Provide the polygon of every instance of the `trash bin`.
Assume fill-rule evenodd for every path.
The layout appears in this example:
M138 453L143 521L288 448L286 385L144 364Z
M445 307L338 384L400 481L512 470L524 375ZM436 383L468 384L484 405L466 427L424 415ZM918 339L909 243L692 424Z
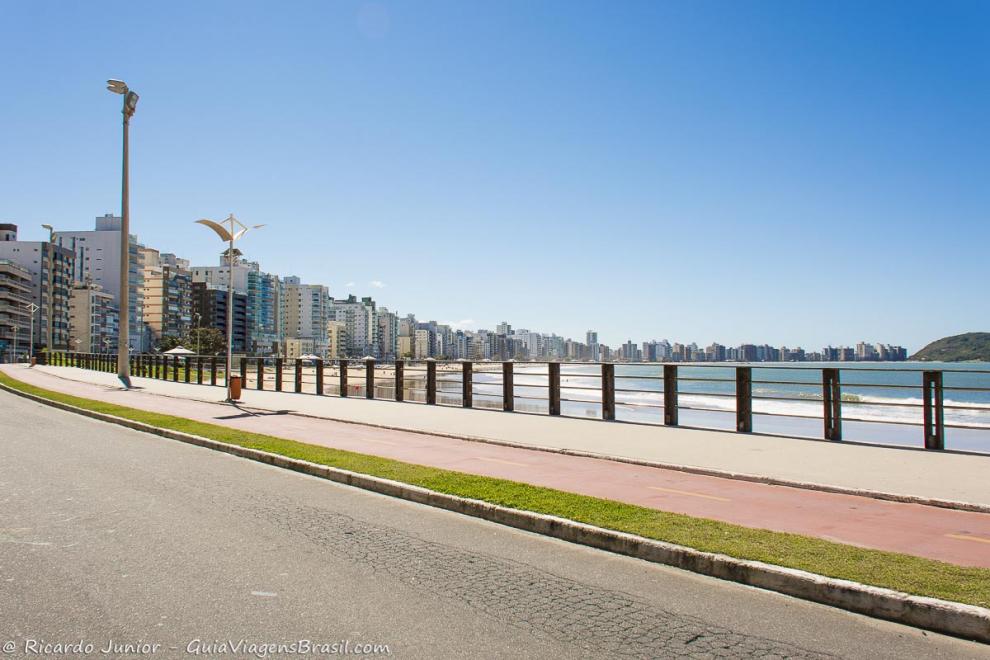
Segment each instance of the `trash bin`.
M32 367L36 366L37 362L37 358L32 356L30 360L30 366Z
M242 384L240 376L232 376L230 380L230 396L231 400L239 400L241 395Z

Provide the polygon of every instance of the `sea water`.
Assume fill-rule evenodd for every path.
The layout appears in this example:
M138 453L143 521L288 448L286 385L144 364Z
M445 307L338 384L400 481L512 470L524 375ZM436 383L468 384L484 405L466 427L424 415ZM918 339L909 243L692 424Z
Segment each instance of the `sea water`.
M990 363L811 363L749 364L752 368L753 432L819 438L823 436L822 368L840 368L844 440L923 447L922 373L926 370L943 371L946 449L990 452ZM678 411L680 425L731 430L735 429L735 378L737 363L713 365L678 364ZM663 367L658 364L615 365L616 418L623 421L663 424ZM601 366L596 364L562 363L561 368L561 413L567 416L601 418ZM548 413L547 365L519 363L514 366L515 404L516 411ZM474 407L501 408L501 363L474 363ZM460 391L460 369L440 370L438 400L452 404Z

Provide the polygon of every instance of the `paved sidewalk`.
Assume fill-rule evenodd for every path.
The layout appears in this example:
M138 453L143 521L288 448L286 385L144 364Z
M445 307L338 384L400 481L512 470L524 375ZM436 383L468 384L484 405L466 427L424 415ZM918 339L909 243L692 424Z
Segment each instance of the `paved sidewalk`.
M522 418L529 422L603 427L619 438L628 431L679 432L674 429L645 429L633 426L459 410L359 400L349 401L309 395L267 394L285 403L271 413L175 395L194 391L202 398L222 396L222 388L177 385L136 378L136 384L145 389L124 391L111 374L62 368L30 368L6 365L1 368L15 378L55 391L246 430L432 466L509 479L744 525L797 533L862 546L907 553L964 565L990 567L990 514L961 511L708 476L618 462L460 440L448 437L339 422L292 414L287 409L299 410L307 402L356 404L354 408L421 411L473 416L476 421ZM945 458L975 462L987 469L983 457L937 455L903 452L938 462ZM747 437L682 430L678 433L722 436L746 441ZM845 447L793 441L796 445L841 450ZM894 453L902 450L851 447Z
M593 420L407 403L244 389L241 400L245 406L272 411L286 410L306 415L414 431L552 449L577 451L608 457L702 469L786 481L971 503L990 506L990 456L935 453L919 449L893 448L731 432L602 422ZM224 399L224 388L140 378L133 381L146 392L210 402ZM119 388L115 374L64 367L35 367L61 377Z

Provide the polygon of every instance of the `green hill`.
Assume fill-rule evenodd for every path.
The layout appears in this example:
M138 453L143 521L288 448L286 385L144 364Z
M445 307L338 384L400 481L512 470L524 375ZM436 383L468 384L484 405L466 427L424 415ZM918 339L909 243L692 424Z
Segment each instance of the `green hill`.
M910 359L916 360L954 362L965 361L990 361L990 333L984 332L973 332L939 339L929 344L913 355Z

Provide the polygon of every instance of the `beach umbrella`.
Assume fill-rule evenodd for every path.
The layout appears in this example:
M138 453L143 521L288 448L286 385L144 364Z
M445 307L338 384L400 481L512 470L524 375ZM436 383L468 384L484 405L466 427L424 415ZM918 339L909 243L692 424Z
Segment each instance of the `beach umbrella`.
M171 355L191 355L195 354L194 352L185 348L181 346L178 346L170 350L164 352L164 354Z

